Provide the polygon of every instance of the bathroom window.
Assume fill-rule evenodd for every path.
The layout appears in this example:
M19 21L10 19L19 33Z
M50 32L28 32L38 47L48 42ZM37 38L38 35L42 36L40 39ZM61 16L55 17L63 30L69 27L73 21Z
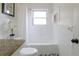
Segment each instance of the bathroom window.
M46 10L34 10L33 13L33 24L36 25L46 25L47 12Z

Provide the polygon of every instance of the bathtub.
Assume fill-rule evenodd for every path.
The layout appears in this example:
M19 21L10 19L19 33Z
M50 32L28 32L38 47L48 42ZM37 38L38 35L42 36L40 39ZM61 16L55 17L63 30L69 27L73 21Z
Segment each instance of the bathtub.
M59 51L58 44L56 43L30 43L26 45L28 46L26 47L32 47L38 49L38 55L40 56L41 55L46 56L44 55L51 56L49 55L53 56L52 55L56 56L59 55Z

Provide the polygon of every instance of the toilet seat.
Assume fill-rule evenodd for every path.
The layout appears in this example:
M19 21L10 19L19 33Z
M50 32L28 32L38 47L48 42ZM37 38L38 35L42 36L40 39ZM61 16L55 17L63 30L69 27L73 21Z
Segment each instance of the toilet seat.
M38 52L37 49L28 47L29 48L22 48L20 52L21 55L28 56L32 56L37 55Z

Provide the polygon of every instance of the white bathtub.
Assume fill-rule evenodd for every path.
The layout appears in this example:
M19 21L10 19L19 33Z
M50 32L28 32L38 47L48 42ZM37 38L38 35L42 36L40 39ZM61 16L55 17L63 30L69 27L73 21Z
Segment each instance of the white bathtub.
M57 43L31 43L27 44L27 47L31 47L39 49L38 50L38 55L43 54L41 55L45 55L56 54L56 55L59 54L59 50L58 45Z

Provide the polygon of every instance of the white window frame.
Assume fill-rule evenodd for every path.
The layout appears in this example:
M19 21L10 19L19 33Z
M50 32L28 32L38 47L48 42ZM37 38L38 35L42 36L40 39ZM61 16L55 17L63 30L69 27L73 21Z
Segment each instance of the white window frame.
M32 21L33 25L47 25L47 17L48 9L32 9ZM34 24L34 16L33 18L34 14L34 11L45 11L46 13L46 24Z

